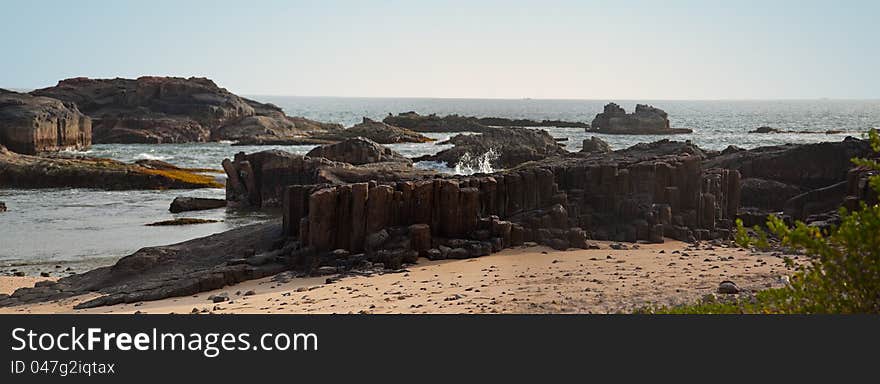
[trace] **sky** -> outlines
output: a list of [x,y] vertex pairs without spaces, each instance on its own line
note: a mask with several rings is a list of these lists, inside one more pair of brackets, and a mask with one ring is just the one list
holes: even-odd
[[711,1],[606,1],[520,0],[288,1],[98,1],[0,0],[0,88],[42,88],[68,77],[204,76],[235,93],[250,95],[590,99],[741,99],[880,98],[880,1]]

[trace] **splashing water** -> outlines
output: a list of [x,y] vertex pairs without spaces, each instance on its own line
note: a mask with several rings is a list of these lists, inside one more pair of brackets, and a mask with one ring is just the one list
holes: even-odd
[[495,171],[491,164],[492,161],[496,160],[501,156],[493,149],[491,149],[481,155],[474,157],[469,153],[467,152],[459,159],[454,168],[454,173],[458,175],[470,175],[476,173],[491,173]]

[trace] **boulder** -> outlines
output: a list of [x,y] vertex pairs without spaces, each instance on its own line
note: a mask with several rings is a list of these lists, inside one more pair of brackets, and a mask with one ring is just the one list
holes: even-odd
[[226,206],[226,200],[224,199],[201,198],[189,197],[183,197],[179,196],[174,199],[170,205],[169,212],[176,213],[188,211],[207,210],[221,208]]
[[604,106],[603,112],[596,115],[588,131],[609,134],[627,134],[650,135],[675,134],[692,133],[690,129],[671,128],[667,113],[660,109],[652,106],[640,104],[637,105],[634,113],[628,114],[625,110],[615,103],[610,103]]
[[25,154],[36,154],[42,152],[55,151],[67,149],[84,149],[90,146],[92,141],[92,124],[91,119],[80,112],[75,104],[61,101],[48,97],[39,97],[0,89],[0,144],[12,151]]
[[579,152],[590,153],[607,153],[612,151],[611,147],[603,140],[597,137],[593,136],[588,139],[583,139],[583,149]]
[[5,203],[5,202],[0,201],[0,213],[5,212],[7,211],[7,207]]
[[329,160],[342,162],[357,165],[361,165],[370,163],[391,162],[396,162],[412,164],[411,160],[398,153],[367,138],[361,137],[357,137],[334,144],[330,144],[317,147],[308,152],[306,156],[311,157],[322,157]]

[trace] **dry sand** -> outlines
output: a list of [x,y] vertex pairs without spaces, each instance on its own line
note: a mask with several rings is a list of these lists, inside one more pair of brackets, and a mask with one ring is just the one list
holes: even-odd
[[[780,285],[780,276],[791,274],[780,257],[733,248],[702,246],[697,250],[685,243],[669,240],[663,244],[639,244],[638,249],[612,250],[607,242],[600,242],[601,249],[560,251],[538,246],[509,249],[489,256],[464,260],[428,261],[424,259],[404,272],[367,276],[350,276],[326,285],[326,277],[294,278],[285,283],[264,278],[193,296],[73,311],[74,304],[98,296],[91,294],[49,303],[1,308],[0,313],[188,313],[194,310],[203,313],[608,313],[628,312],[651,305],[671,305],[695,302],[705,295],[714,293],[722,280],[733,280],[741,289],[758,290]],[[31,287],[38,278],[2,277],[0,281],[4,293],[9,293],[12,284]],[[226,292],[231,300],[215,304],[208,297]]]

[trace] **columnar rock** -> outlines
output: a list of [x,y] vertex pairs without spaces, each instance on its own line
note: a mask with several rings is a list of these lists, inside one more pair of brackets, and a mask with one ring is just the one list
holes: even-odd
[[40,152],[55,151],[66,149],[83,149],[91,146],[92,125],[91,120],[80,112],[75,105],[47,97],[39,97],[0,89],[0,144],[12,151],[25,154],[35,154]]
[[407,161],[387,161],[380,163],[371,163],[358,166],[329,160],[322,157],[313,157],[298,155],[278,150],[270,150],[249,154],[239,153],[232,159],[224,160],[223,167],[227,175],[227,199],[233,205],[248,205],[256,207],[268,207],[281,205],[284,195],[284,190],[291,185],[341,184],[364,182],[372,180],[382,181],[415,180],[434,176],[437,172],[413,168]]
[[335,188],[323,188],[311,194],[309,201],[309,236],[308,243],[319,251],[327,251],[335,249],[335,236],[337,229],[338,219],[336,215],[338,190]]
[[604,106],[603,112],[596,115],[588,131],[610,134],[673,134],[692,133],[691,129],[671,128],[667,113],[660,109],[652,106],[640,104],[637,105],[634,113],[629,114],[622,108],[614,103],[610,103]]

